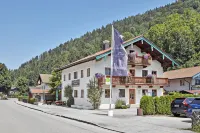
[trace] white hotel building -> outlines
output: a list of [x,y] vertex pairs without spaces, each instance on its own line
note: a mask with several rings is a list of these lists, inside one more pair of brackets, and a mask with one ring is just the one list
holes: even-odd
[[[134,61],[128,60],[128,70],[132,75],[128,80],[124,81],[122,77],[113,77],[112,88],[112,106],[114,109],[114,105],[117,99],[122,99],[128,104],[139,104],[140,100],[143,95],[162,96],[163,94],[163,86],[168,83],[168,79],[163,77],[163,73],[166,68],[177,65],[179,64],[176,61],[143,36],[139,36],[127,41],[123,44],[128,54],[132,50],[137,51],[138,55]],[[111,62],[110,57],[111,49],[105,46],[105,49],[90,56],[86,57],[62,67],[57,70],[62,72],[62,101],[68,100],[64,96],[64,88],[68,85],[72,85],[73,89],[73,94],[75,101],[75,106],[79,108],[92,108],[92,105],[88,102],[87,93],[87,84],[92,77],[97,73],[100,73],[108,76],[109,78]],[[103,93],[102,95],[100,109],[109,109],[110,86],[105,83],[105,78],[100,78],[99,82],[103,89]],[[142,57],[144,53],[149,53],[151,57],[146,60]],[[147,76],[153,74],[157,77],[153,79]]]

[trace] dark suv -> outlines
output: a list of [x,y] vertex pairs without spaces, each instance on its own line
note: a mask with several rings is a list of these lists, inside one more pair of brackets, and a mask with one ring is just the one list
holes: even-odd
[[182,114],[186,115],[188,107],[188,105],[195,99],[193,98],[176,98],[176,99],[172,101],[171,106],[171,111],[173,115],[177,117],[181,115]]

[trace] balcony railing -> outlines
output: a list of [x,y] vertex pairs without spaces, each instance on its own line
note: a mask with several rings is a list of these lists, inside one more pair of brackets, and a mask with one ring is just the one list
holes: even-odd
[[[133,76],[127,77],[119,77],[113,76],[112,79],[112,84],[115,85],[167,85],[168,83],[168,78],[157,78],[141,77],[131,77]],[[107,84],[106,83],[106,81],[105,77],[103,77],[101,78],[99,78],[99,85]],[[110,76],[107,76],[106,78],[110,78]]]
[[142,56],[136,56],[135,58],[130,55],[128,57],[128,63],[129,65],[142,66],[146,66],[151,65],[152,58],[151,60],[150,56],[148,59],[146,59]]

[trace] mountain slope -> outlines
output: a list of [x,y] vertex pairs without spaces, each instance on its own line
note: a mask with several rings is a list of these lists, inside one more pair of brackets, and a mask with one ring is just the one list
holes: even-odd
[[[50,73],[53,69],[58,67],[69,63],[89,55],[94,53],[102,49],[102,44],[103,40],[110,40],[111,32],[111,25],[109,24],[102,27],[92,31],[93,32],[88,32],[79,38],[72,39],[60,45],[54,49],[45,52],[40,55],[35,57],[21,65],[18,69],[12,71],[12,80],[15,81],[20,75],[29,79],[29,85],[35,85],[35,82],[39,73]],[[114,23],[115,28],[119,30],[120,33],[129,32],[133,34],[134,37],[138,35],[147,33],[149,29],[157,24],[161,24],[166,21],[166,16],[176,13],[183,14],[184,10],[188,8],[200,12],[200,0],[183,0],[181,1],[148,11],[143,14],[139,14],[135,16],[131,16],[122,20],[116,21]],[[162,47],[159,42],[158,45],[163,49],[166,47]],[[156,40],[156,36],[152,41]],[[190,58],[186,60],[183,61],[188,61]],[[176,59],[176,56],[173,57]],[[171,51],[166,51],[169,52]]]

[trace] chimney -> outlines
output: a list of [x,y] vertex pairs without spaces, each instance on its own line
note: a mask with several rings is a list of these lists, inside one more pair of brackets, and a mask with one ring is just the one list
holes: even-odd
[[103,50],[105,50],[109,48],[110,46],[110,41],[106,40],[104,40],[103,43]]

